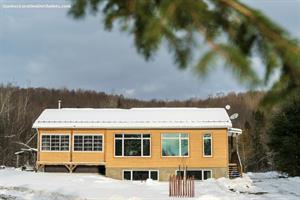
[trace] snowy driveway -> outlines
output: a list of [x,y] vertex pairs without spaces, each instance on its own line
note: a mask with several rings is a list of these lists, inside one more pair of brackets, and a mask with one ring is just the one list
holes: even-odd
[[[162,200],[166,199],[171,200],[168,196],[168,184],[165,182],[157,182],[149,181],[145,183],[121,181],[110,179],[99,175],[87,174],[42,173],[24,172],[13,169],[0,170],[0,199],[3,200],[92,200],[148,200],[153,199]],[[278,174],[273,171],[268,173],[249,173],[242,178],[231,180],[225,178],[217,179],[212,179],[196,183],[196,196],[195,200],[230,200],[234,199],[239,200],[264,200],[271,199],[280,200],[287,199],[296,200],[300,199],[300,177],[288,178],[279,178]]]

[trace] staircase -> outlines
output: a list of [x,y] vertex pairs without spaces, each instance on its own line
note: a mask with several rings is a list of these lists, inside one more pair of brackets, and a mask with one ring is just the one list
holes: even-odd
[[241,175],[239,171],[237,163],[229,163],[228,170],[228,174],[230,179],[241,177]]

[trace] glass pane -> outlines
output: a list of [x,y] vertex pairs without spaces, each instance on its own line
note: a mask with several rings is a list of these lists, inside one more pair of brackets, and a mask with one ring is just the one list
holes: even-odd
[[204,171],[204,180],[211,178],[212,174],[211,175],[211,171]]
[[94,147],[93,151],[102,151],[102,136],[100,135],[98,136],[94,136]]
[[59,135],[51,135],[51,151],[59,151],[59,150],[60,144],[59,146],[60,142]]
[[184,171],[177,171],[176,175],[179,176],[184,177]]
[[92,151],[93,147],[92,149],[93,141],[93,136],[84,136],[84,151]]
[[181,142],[181,156],[188,156],[189,154],[189,150],[188,152],[189,148],[188,141],[187,139],[182,139]]
[[150,139],[144,139],[143,142],[143,156],[150,156]]
[[195,180],[202,180],[202,171],[200,170],[198,171],[187,171],[187,178],[194,177]]
[[188,138],[188,134],[181,134],[181,138]]
[[156,171],[151,171],[150,174],[150,178],[153,180],[158,180],[158,172]]
[[175,139],[163,139],[162,150],[162,155],[165,156],[179,156],[179,140]]
[[141,138],[141,134],[124,134],[124,138]]
[[133,180],[147,180],[149,177],[149,171],[133,171]]
[[150,138],[150,134],[143,134],[143,138]]
[[48,135],[42,135],[42,146],[41,144],[42,150],[46,150],[47,151],[48,150],[49,152],[50,148],[50,136]]
[[123,173],[124,180],[131,180],[131,171],[125,171],[123,172],[124,174]]
[[211,138],[211,134],[204,134],[204,138]]
[[115,142],[115,156],[122,156],[122,140],[116,139]]
[[179,134],[175,133],[165,133],[167,134],[162,134],[162,137],[165,138],[179,138]]
[[83,136],[81,136],[75,135],[74,138],[74,150],[77,151],[82,151],[83,149]]
[[68,151],[69,149],[69,136],[67,135],[62,135],[61,138],[61,143],[60,150],[63,151]]
[[115,134],[115,138],[122,138],[123,135],[121,134]]
[[205,139],[204,137],[204,155],[207,156],[211,156],[211,139]]
[[124,142],[124,156],[141,156],[141,140],[133,139],[125,139]]

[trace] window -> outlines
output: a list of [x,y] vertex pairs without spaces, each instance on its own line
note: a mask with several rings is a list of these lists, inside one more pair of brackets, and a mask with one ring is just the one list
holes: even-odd
[[136,157],[140,156],[145,157],[150,156],[150,151],[151,141],[150,134],[115,134],[115,156],[126,157]]
[[78,134],[74,135],[74,151],[102,151],[103,149],[103,135],[76,135]]
[[135,181],[140,180],[148,180],[146,179],[151,178],[153,180],[158,180],[159,175],[158,174],[158,170],[124,170],[123,173],[123,179],[126,180],[131,180]]
[[69,135],[42,135],[41,144],[41,151],[69,151]]
[[212,177],[212,172],[209,170],[204,170],[203,173],[204,180],[208,179]]
[[204,157],[211,157],[212,155],[212,139],[211,134],[204,134],[203,139],[203,153]]
[[183,156],[181,157],[188,156],[189,154],[189,139],[188,134],[178,133],[180,134],[171,134],[167,133],[169,134],[162,134],[162,156]]
[[126,180],[131,180],[132,179],[131,176],[132,171],[124,171],[123,174],[123,179]]
[[185,174],[187,178],[194,177],[195,180],[205,180],[211,178],[212,178],[212,171],[210,170],[189,170],[185,171],[181,170],[177,170],[176,173],[177,176],[182,176],[182,178]]
[[200,170],[198,171],[188,171],[187,170],[186,175],[189,179],[189,177],[194,177],[195,180],[202,180],[203,175],[202,177],[202,171]]

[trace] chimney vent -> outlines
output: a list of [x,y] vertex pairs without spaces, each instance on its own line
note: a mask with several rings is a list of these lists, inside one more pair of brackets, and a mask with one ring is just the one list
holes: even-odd
[[58,103],[58,109],[61,109],[61,100],[59,98]]

